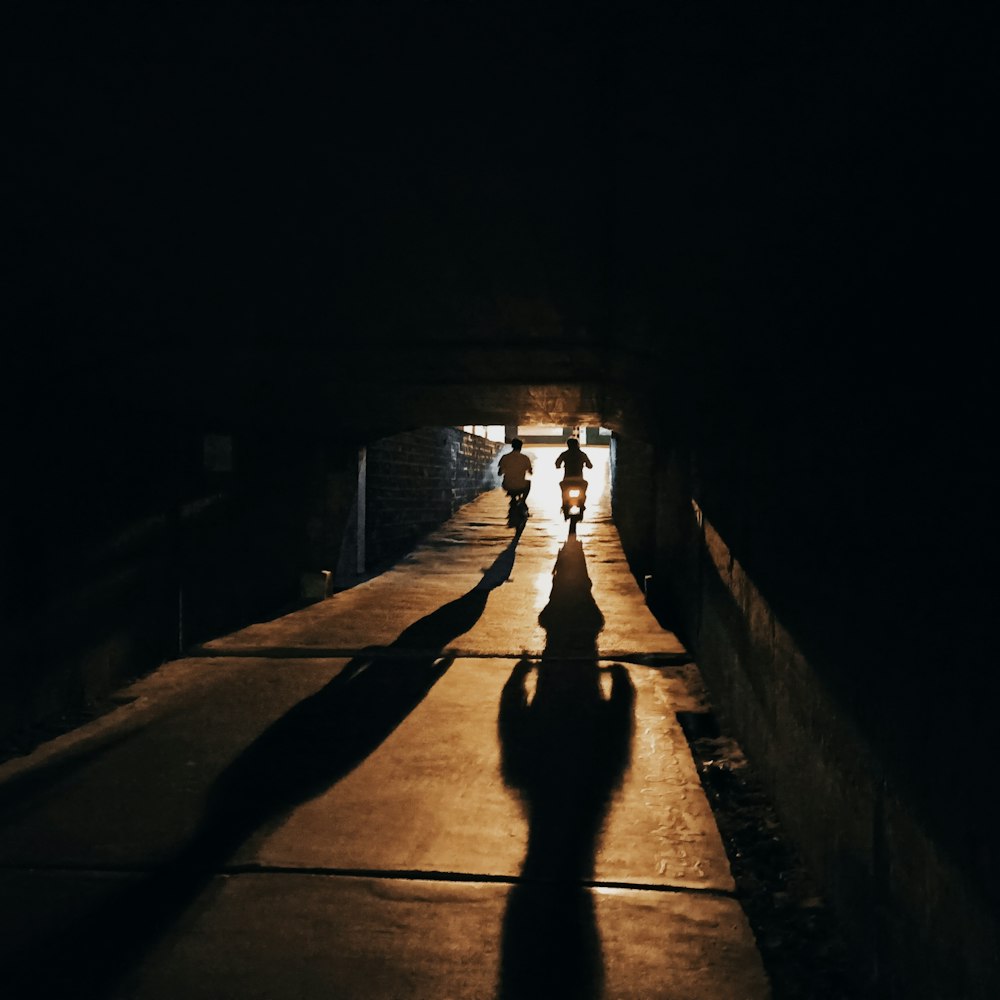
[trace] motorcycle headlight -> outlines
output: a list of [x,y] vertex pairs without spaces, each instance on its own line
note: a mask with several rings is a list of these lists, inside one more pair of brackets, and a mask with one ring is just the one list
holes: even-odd
[[580,495],[580,489],[569,489],[569,498],[578,498]]

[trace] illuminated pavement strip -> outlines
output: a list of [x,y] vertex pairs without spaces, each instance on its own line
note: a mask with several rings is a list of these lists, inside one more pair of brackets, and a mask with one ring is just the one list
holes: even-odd
[[122,997],[486,997],[555,996],[764,998],[769,989],[746,918],[735,899],[729,864],[676,714],[705,708],[698,672],[679,643],[653,620],[626,565],[599,487],[556,591],[552,570],[567,538],[553,481],[541,474],[531,495],[533,513],[513,552],[504,496],[495,490],[469,505],[390,571],[301,611],[221,638],[161,668],[122,693],[129,704],[0,768],[0,805],[11,799],[0,832],[0,940],[26,982],[43,956],[70,951],[65,981]]

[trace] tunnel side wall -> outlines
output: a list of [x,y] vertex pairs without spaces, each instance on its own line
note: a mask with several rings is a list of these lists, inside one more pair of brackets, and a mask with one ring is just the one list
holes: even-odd
[[5,539],[3,567],[6,668],[0,676],[0,741],[16,752],[105,708],[113,689],[193,644],[296,604],[302,571],[336,564],[343,530],[356,489],[356,449],[295,431],[238,430],[220,433],[134,413],[95,412],[93,404],[51,413],[51,422],[34,426],[15,445],[31,450],[41,472],[16,490]]
[[367,447],[366,536],[366,557],[369,567],[381,565],[403,554],[421,537],[441,524],[462,506],[499,483],[495,473],[496,459],[504,445],[450,426],[419,429],[383,438]]
[[[930,822],[925,798],[887,748],[888,739],[869,724],[833,680],[838,657],[853,656],[862,671],[887,670],[865,648],[870,637],[860,630],[834,651],[811,642],[808,624],[796,621],[796,638],[697,500],[719,509],[690,455],[623,439],[616,441],[613,498],[616,521],[622,521],[622,540],[637,576],[650,575],[650,605],[664,624],[673,625],[695,654],[725,727],[740,739],[770,791],[785,824],[840,917],[858,960],[859,978],[886,997],[987,999],[998,989],[997,948],[1000,928],[984,887],[990,872],[983,859],[955,848],[955,835],[982,827],[981,802],[967,801]],[[875,701],[884,714],[884,728],[907,731],[921,726],[923,719],[904,717],[905,696],[881,703],[884,689],[874,682],[860,689],[855,700]],[[732,499],[739,511],[728,510],[736,536],[753,534],[755,524],[753,492],[745,489]],[[933,744],[941,730],[928,727],[922,739]],[[798,576],[795,585],[808,588],[815,582]],[[903,672],[913,667],[900,652]]]

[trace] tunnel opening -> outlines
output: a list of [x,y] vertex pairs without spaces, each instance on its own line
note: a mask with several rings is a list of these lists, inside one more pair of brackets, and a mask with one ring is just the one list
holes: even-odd
[[481,492],[498,487],[502,481],[497,468],[499,458],[515,438],[524,441],[524,454],[533,456],[538,447],[561,450],[572,436],[591,447],[609,449],[612,433],[604,427],[583,425],[565,426],[511,423],[490,425],[472,424],[407,431],[376,440],[359,450],[357,486],[343,534],[335,572],[330,574],[329,593],[346,589],[378,573],[400,558],[421,538]]

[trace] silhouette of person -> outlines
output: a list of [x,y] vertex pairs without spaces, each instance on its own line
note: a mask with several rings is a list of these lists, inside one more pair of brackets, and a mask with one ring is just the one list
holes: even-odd
[[571,438],[566,441],[567,447],[557,458],[555,462],[556,468],[564,467],[564,483],[570,480],[583,480],[583,467],[594,468],[589,458],[580,448],[579,441],[575,438]]
[[563,495],[563,516],[568,516],[572,510],[568,487],[580,487],[576,502],[578,509],[570,519],[570,533],[575,534],[577,520],[582,516],[586,501],[587,483],[583,476],[583,467],[593,468],[592,463],[587,455],[580,449],[579,442],[576,438],[567,439],[567,448],[557,457],[555,464],[557,468],[563,467],[565,471],[560,485]]
[[532,464],[529,457],[521,452],[523,442],[515,437],[511,442],[511,451],[504,454],[500,459],[498,465],[498,471],[503,478],[503,487],[510,498],[511,504],[524,503],[530,490],[530,482],[527,478],[533,471]]

